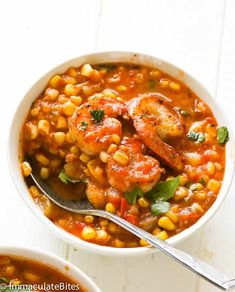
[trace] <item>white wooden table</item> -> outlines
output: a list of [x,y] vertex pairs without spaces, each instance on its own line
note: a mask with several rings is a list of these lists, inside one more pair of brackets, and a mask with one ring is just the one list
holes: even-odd
[[[13,184],[8,169],[6,155],[7,140],[10,122],[16,107],[22,97],[35,80],[51,68],[67,59],[89,52],[104,50],[128,50],[149,53],[172,62],[190,73],[200,81],[219,99],[231,121],[235,122],[235,8],[235,0],[148,0],[139,1],[123,0],[116,1],[100,0],[35,1],[29,0],[0,0],[0,82],[1,86],[0,125],[1,129],[0,158],[1,197],[0,204],[0,244],[18,244],[38,247],[55,253],[69,260],[77,265],[94,279],[104,292],[141,292],[145,291],[178,292],[215,292],[219,290],[206,283],[160,253],[138,258],[112,258],[97,256],[80,251],[58,239],[42,226],[22,202]],[[178,247],[219,268],[226,273],[235,275],[235,183],[231,189],[221,209],[205,227],[191,238],[182,243]]]

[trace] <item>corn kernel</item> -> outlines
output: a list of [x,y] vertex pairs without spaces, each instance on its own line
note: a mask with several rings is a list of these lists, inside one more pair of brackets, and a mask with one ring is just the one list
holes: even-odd
[[27,162],[23,162],[21,165],[23,176],[26,177],[30,175],[32,171],[32,169],[29,163]]
[[66,142],[70,144],[72,144],[74,142],[73,137],[69,131],[66,135]]
[[64,93],[68,96],[75,96],[77,93],[76,87],[72,84],[66,84],[65,88],[64,89]]
[[149,244],[149,242],[143,239],[140,239],[140,245],[143,246],[148,246]]
[[66,119],[62,116],[58,117],[58,118],[56,126],[57,129],[66,129],[67,127],[67,123]]
[[191,207],[195,210],[201,212],[202,214],[204,210],[203,209],[200,204],[199,204],[196,202],[192,204]]
[[111,138],[112,140],[115,144],[119,144],[121,140],[120,136],[116,134],[113,134]]
[[70,146],[70,151],[73,155],[74,154],[78,155],[80,153],[80,149],[76,146],[72,146],[71,148]]
[[82,102],[82,98],[79,96],[71,96],[70,98],[73,104],[77,106],[79,106]]
[[128,155],[127,155],[124,153],[118,150],[114,153],[113,158],[117,163],[118,163],[122,165],[127,165],[129,161],[129,159]]
[[155,236],[162,240],[167,240],[168,238],[168,234],[165,230],[163,231],[162,231]]
[[29,187],[29,191],[30,193],[33,198],[36,198],[40,196],[40,192],[37,186],[33,185]]
[[91,158],[89,157],[91,156],[86,155],[88,154],[82,153],[79,158],[82,162],[87,163],[89,162]]
[[212,191],[216,193],[218,192],[221,186],[221,183],[218,181],[214,179],[210,179],[207,185],[207,188]]
[[207,164],[206,170],[207,168],[207,174],[211,176],[215,173],[215,166],[213,162],[209,161]]
[[76,80],[76,79],[68,75],[63,75],[63,80],[66,84],[70,84],[75,85],[77,81]]
[[40,112],[39,108],[33,108],[33,110],[32,108],[30,112],[31,116],[36,117],[39,113]]
[[161,87],[163,88],[167,88],[169,85],[169,80],[165,79],[161,79],[160,82]]
[[101,229],[102,230],[97,230],[96,233],[96,242],[102,243],[106,243],[110,238],[110,237],[106,231]]
[[31,272],[25,271],[23,273],[24,278],[31,283],[35,283],[39,281],[40,280],[40,276],[37,275]]
[[191,191],[199,191],[203,189],[204,188],[203,184],[199,183],[195,183],[191,185],[190,188]]
[[117,93],[116,95],[115,91],[108,89],[106,89],[102,92],[105,97],[112,98],[116,98],[117,97]]
[[93,71],[93,70],[90,64],[84,64],[81,69],[81,75],[85,76],[86,77],[90,77],[92,75]]
[[51,160],[50,164],[52,168],[56,168],[61,166],[62,161],[58,159],[55,159]]
[[159,227],[155,227],[153,231],[152,232],[153,235],[157,235],[158,234],[162,231]]
[[205,200],[206,198],[206,192],[204,191],[198,191],[200,192],[195,192],[194,194],[194,198],[198,200]]
[[118,228],[116,224],[112,222],[109,222],[108,226],[108,230],[113,233],[116,233],[118,230]]
[[168,217],[173,223],[177,224],[179,221],[179,217],[178,219],[177,213],[176,215],[173,211],[169,210],[171,211],[166,212],[164,215]]
[[111,202],[107,203],[105,208],[107,212],[114,213],[116,212],[116,210],[115,206],[111,203],[109,203]]
[[149,73],[151,78],[154,79],[159,79],[161,76],[161,74],[159,70],[151,70],[153,71],[149,71],[151,72]]
[[57,101],[61,104],[63,104],[67,102],[68,101],[70,100],[65,96],[67,95],[61,94],[60,94]]
[[75,106],[71,101],[67,101],[67,102],[63,104],[63,106],[62,110],[64,114],[68,116],[72,116],[73,112],[74,112],[76,107]]
[[40,163],[45,166],[49,165],[50,162],[48,158],[44,155],[40,153],[39,153],[35,155],[35,159]]
[[88,223],[89,224],[94,222],[94,216],[90,215],[86,215],[84,218],[85,223]]
[[107,152],[109,154],[110,154],[116,151],[118,147],[116,144],[111,144],[108,149]]
[[40,177],[45,180],[49,177],[50,172],[48,168],[42,167],[40,171]]
[[50,123],[46,120],[39,120],[38,125],[38,132],[43,135],[48,135],[50,131]]
[[16,267],[13,265],[10,265],[6,266],[5,270],[6,276],[10,277],[14,276],[14,275],[16,272]]
[[117,85],[117,90],[123,92],[127,91],[127,87],[123,85],[119,85],[118,87]]
[[62,77],[58,75],[56,75],[52,77],[49,82],[49,85],[54,88],[58,88],[59,87],[62,80]]
[[137,245],[137,242],[133,241],[134,242],[128,242],[126,243],[126,247],[130,248],[137,247],[138,243]]
[[150,203],[149,202],[146,198],[142,197],[138,199],[138,204],[143,208],[145,208],[149,207]]
[[222,170],[222,165],[219,163],[215,162],[214,164],[216,169],[220,171]]
[[75,78],[79,77],[78,76],[78,74],[75,68],[71,67],[67,70],[67,74],[72,77]]
[[188,181],[188,177],[185,175],[180,175],[179,178],[179,184],[180,186],[184,186]]
[[96,230],[93,228],[89,226],[85,226],[82,231],[81,235],[84,240],[94,240],[96,237]]
[[121,240],[117,239],[115,239],[114,242],[115,246],[119,248],[123,248],[125,246],[125,242]]
[[162,228],[166,230],[171,231],[175,230],[176,228],[175,224],[168,218],[168,217],[165,216],[161,217],[158,221],[158,225]]
[[173,197],[174,201],[179,201],[183,199],[188,196],[188,190],[184,187],[179,187],[175,193]]
[[169,84],[169,86],[172,90],[177,91],[178,91],[182,88],[181,87],[178,83],[174,82],[171,81]]
[[62,146],[64,144],[66,136],[64,132],[56,132],[54,133],[53,134],[54,140],[57,145],[58,146]]
[[104,227],[108,225],[109,223],[110,222],[106,219],[102,219],[99,223],[100,227]]
[[108,161],[109,156],[106,152],[102,151],[101,151],[99,155],[100,159],[103,163],[107,163]]
[[53,101],[55,101],[59,95],[59,91],[53,88],[47,88],[44,94],[46,100]]

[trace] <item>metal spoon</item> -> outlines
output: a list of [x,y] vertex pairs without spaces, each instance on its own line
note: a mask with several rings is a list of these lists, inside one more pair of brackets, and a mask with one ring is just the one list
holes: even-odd
[[[108,212],[100,209],[96,209],[91,205],[87,199],[81,201],[71,200],[66,200],[62,198],[57,194],[37,175],[35,171],[32,170],[31,177],[35,183],[44,194],[53,202],[62,208],[75,213],[91,215],[96,216],[103,217],[112,221],[133,234],[149,242],[152,246],[157,248],[196,274],[200,276],[214,285],[223,290],[229,290],[235,287],[235,280],[228,277],[217,270],[213,267],[202,261],[198,259],[193,257],[186,253],[173,247],[166,242],[161,240],[149,233],[114,214]],[[29,162],[33,170],[35,169],[34,163],[31,159],[27,159]]]

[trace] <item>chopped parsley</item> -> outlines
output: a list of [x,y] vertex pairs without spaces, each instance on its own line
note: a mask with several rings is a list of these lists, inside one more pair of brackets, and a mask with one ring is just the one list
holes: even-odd
[[132,191],[127,192],[126,191],[124,195],[129,204],[135,204],[137,199],[137,197],[143,197],[143,192],[139,187],[135,187]]
[[227,127],[221,126],[223,127],[219,127],[217,133],[217,140],[219,144],[226,144],[229,139],[229,133]]
[[166,202],[175,195],[174,194],[176,190],[179,185],[179,177],[176,177],[176,178],[169,180],[165,182],[161,182],[157,183],[155,187],[145,195],[152,201],[151,207],[151,211],[153,215],[157,216],[164,213],[168,211],[170,207],[170,202]]
[[102,120],[104,116],[105,115],[104,110],[90,110],[90,113],[94,120],[95,121],[98,123],[100,123]]
[[201,143],[205,141],[205,135],[201,132],[188,131],[190,132],[187,134],[187,138],[190,140]]
[[88,126],[88,123],[83,121],[81,123],[81,128],[84,132],[87,128]]
[[68,182],[75,183],[82,182],[86,182],[86,183],[88,182],[87,179],[74,179],[68,176],[65,171],[66,170],[62,169],[58,176],[58,177],[63,183],[68,184]]

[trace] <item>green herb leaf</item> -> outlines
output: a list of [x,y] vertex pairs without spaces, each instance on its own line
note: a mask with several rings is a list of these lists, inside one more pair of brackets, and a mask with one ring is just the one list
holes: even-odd
[[151,79],[149,79],[148,82],[148,87],[151,89],[155,89],[156,85],[156,81]]
[[87,179],[79,180],[71,178],[66,174],[64,169],[62,169],[58,176],[58,177],[63,183],[68,184],[68,182],[74,183],[83,182],[87,183],[88,181]]
[[219,144],[226,144],[229,139],[229,133],[227,127],[221,126],[223,127],[219,127],[217,133],[217,139]]
[[190,140],[201,143],[205,141],[205,137],[203,133],[201,132],[197,132],[191,131],[187,134],[187,138]]
[[205,186],[206,185],[206,181],[202,178],[199,180],[199,184],[200,183]]
[[157,183],[155,187],[150,191],[147,193],[146,194],[150,199],[155,200],[159,200],[166,201],[173,197],[174,194],[176,190],[179,185],[179,176],[175,178],[167,181],[165,182],[161,182]]
[[105,114],[103,110],[90,110],[90,113],[95,121],[98,123],[100,123],[102,120]]
[[5,277],[0,277],[0,283],[7,283],[7,285],[10,281],[10,279]]
[[87,128],[88,126],[88,123],[83,121],[81,123],[81,128],[84,132]]
[[109,63],[105,64],[101,64],[99,65],[99,69],[104,69],[108,72],[110,72],[116,69],[116,65],[114,64]]
[[151,206],[151,211],[153,215],[158,216],[169,211],[170,205],[170,203],[168,202],[156,200]]
[[135,204],[136,202],[137,197],[143,197],[143,192],[139,187],[135,187],[132,191],[128,192],[124,192],[126,193],[124,195],[129,204]]

